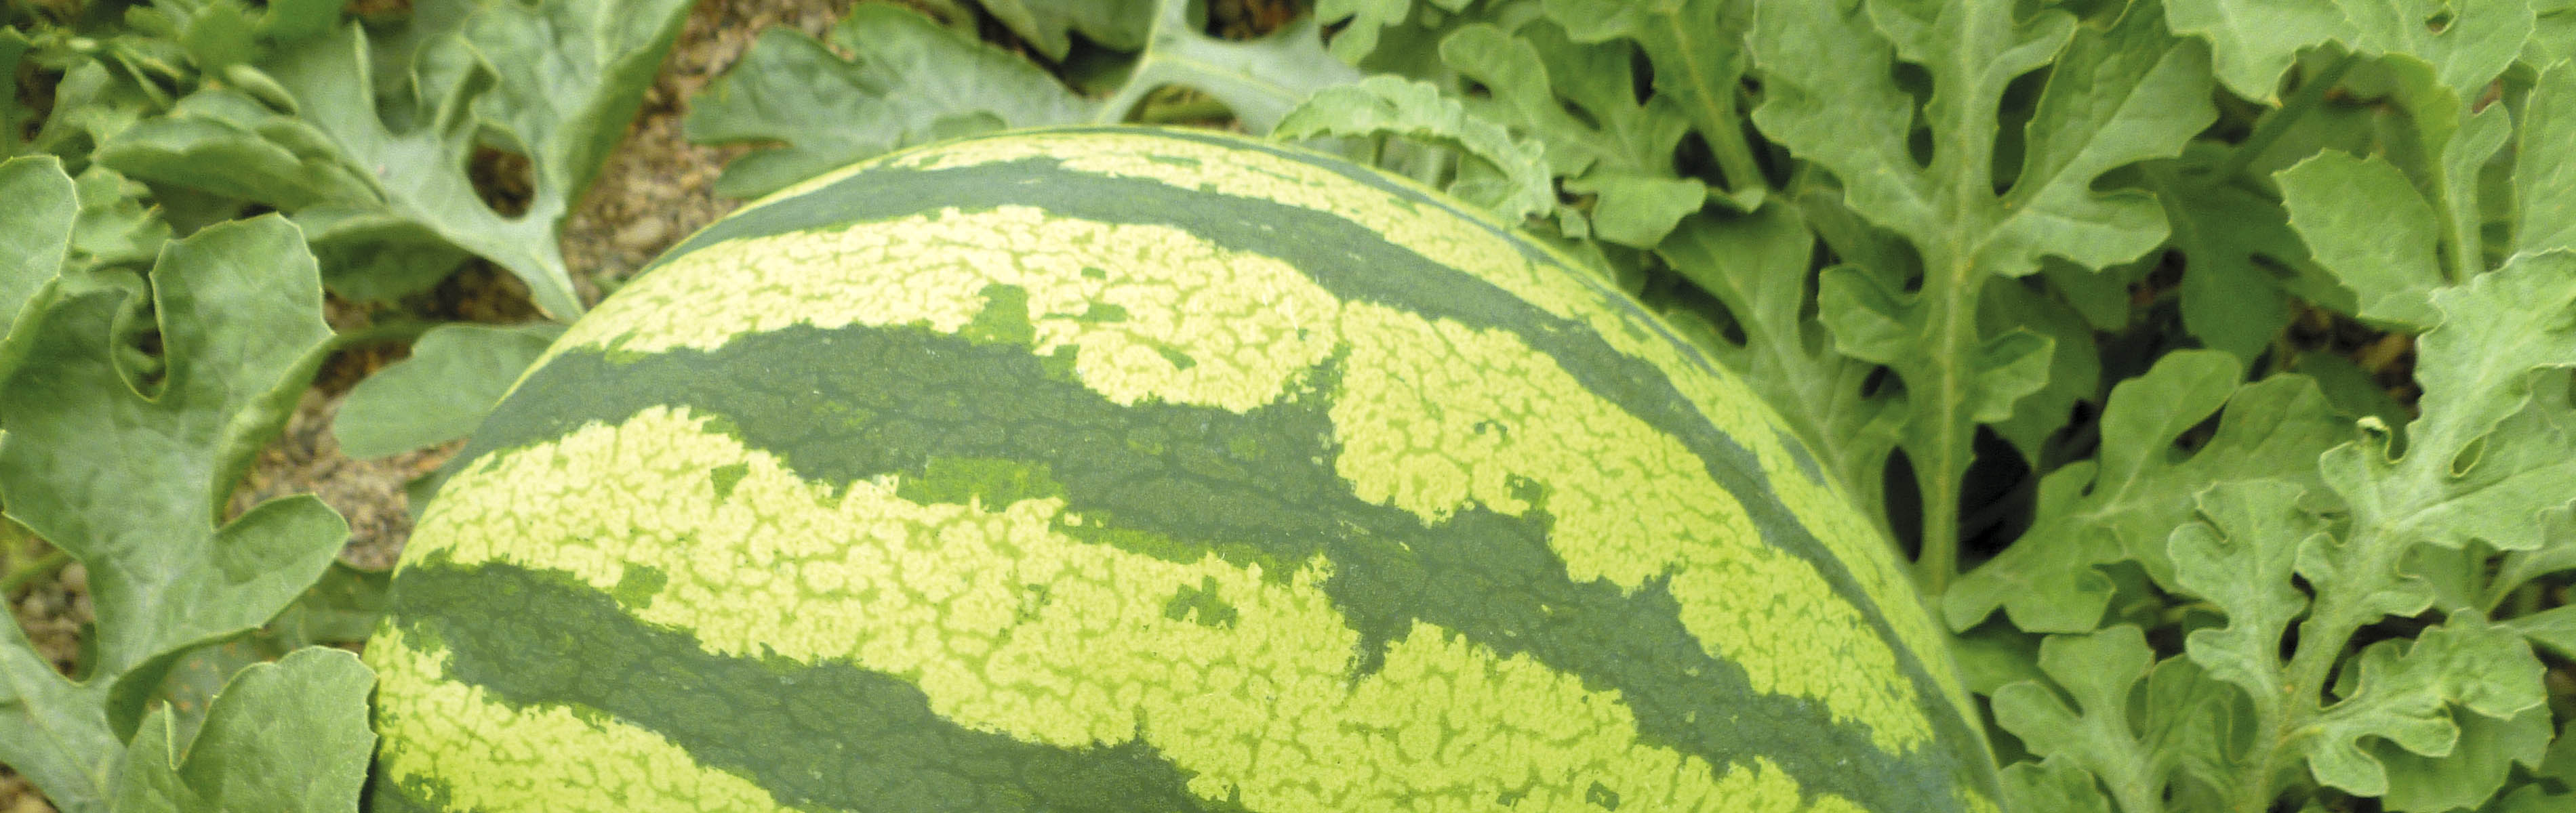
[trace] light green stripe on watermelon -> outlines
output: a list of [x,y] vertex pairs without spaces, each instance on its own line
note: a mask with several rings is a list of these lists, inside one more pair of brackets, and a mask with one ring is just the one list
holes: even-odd
[[[440,783],[438,789],[451,807],[491,813],[627,813],[640,810],[684,810],[735,813],[787,812],[762,787],[740,776],[700,765],[685,749],[656,734],[595,713],[582,713],[565,706],[510,707],[492,698],[486,688],[448,680],[437,656],[414,647],[405,631],[392,628],[370,639],[365,655],[379,679],[373,703],[380,724],[397,725],[405,732],[411,746],[388,753],[377,769],[398,784],[438,777],[473,777],[471,782]],[[375,810],[386,811],[389,804],[380,799]]]
[[[1077,381],[1123,406],[1147,399],[1244,411],[1281,399],[1291,383],[1340,348],[1343,375],[1331,398],[1337,469],[1360,497],[1437,522],[1472,504],[1517,517],[1534,507],[1514,493],[1529,482],[1545,486],[1555,528],[1548,538],[1577,581],[1605,578],[1632,593],[1667,573],[1685,625],[1716,657],[1744,665],[1757,691],[1807,697],[1870,727],[1874,742],[1891,753],[1911,750],[1932,734],[1911,683],[1882,678],[1899,672],[1895,654],[1809,563],[1767,547],[1735,498],[1704,475],[1705,465],[1682,444],[1598,397],[1511,332],[1422,317],[1366,302],[1344,303],[1278,260],[1222,248],[1168,226],[1111,224],[1057,217],[1026,207],[1002,207],[728,241],[690,253],[629,287],[568,335],[565,345],[639,353],[718,348],[734,337],[801,325],[816,327],[922,325],[941,333],[961,333],[982,319],[1027,326],[1014,331],[1041,357],[1070,350]],[[1121,322],[1085,319],[1090,304],[1106,302],[1132,315]],[[1198,360],[1183,367],[1165,353]]]
[[[592,424],[557,441],[503,453],[460,472],[421,530],[448,540],[443,567],[497,562],[566,574],[606,594],[641,566],[666,573],[668,584],[631,614],[646,623],[689,631],[714,654],[817,663],[844,659],[917,685],[942,719],[1052,747],[1080,748],[1138,738],[1186,773],[1199,798],[1233,800],[1254,811],[1301,813],[1369,809],[1462,810],[1490,808],[1494,788],[1517,789],[1517,811],[1590,811],[1596,786],[1646,810],[1859,810],[1846,800],[1823,794],[1803,800],[1796,781],[1760,757],[1718,771],[1698,757],[1640,743],[1633,712],[1619,698],[1522,657],[1505,657],[1420,623],[1390,648],[1379,671],[1352,681],[1348,665],[1360,642],[1322,588],[1332,564],[1313,559],[1284,574],[1237,566],[1212,555],[1177,563],[1078,540],[1058,527],[1081,524],[1056,497],[997,504],[918,504],[900,496],[898,483],[857,482],[840,491],[802,480],[768,456],[677,412],[651,409],[613,427]],[[1213,599],[1230,609],[1223,624],[1169,611],[1172,601]],[[703,472],[732,461],[748,464],[726,498],[717,499]],[[707,561],[708,551],[730,551],[739,559]]]
[[[1300,270],[1393,280],[1421,276],[1389,268],[1354,240],[1381,241],[1436,269],[1477,269],[1474,279],[1497,286],[1519,305],[1584,326],[1617,353],[1681,375],[1664,375],[1697,412],[1760,462],[1760,471],[1802,471],[1809,476],[1772,478],[1766,485],[1873,601],[1913,604],[1911,584],[1889,554],[1880,531],[1854,510],[1840,487],[1815,476],[1812,459],[1782,443],[1777,419],[1725,371],[1708,362],[1570,259],[1513,234],[1480,212],[1465,210],[1406,180],[1256,141],[1201,131],[1116,128],[1016,134],[1009,138],[962,141],[894,154],[782,191],[676,247],[666,259],[676,263],[715,242],[877,217],[869,212],[925,212],[981,196],[996,200],[1029,199],[1042,186],[1063,200],[1087,194],[1062,190],[1082,179],[1128,181],[1129,187],[1091,191],[1082,204],[1098,212],[1132,200],[1147,220],[1244,218],[1276,255],[1299,251]],[[1938,658],[1947,638],[1917,606],[1880,615],[1909,650]],[[1460,297],[1461,288],[1435,277],[1398,309],[1432,311]],[[1945,663],[1934,670],[1937,690],[1957,709],[1973,706]],[[1322,216],[1295,224],[1255,207],[1230,206],[1222,195]],[[1306,227],[1319,219],[1348,225],[1342,234],[1325,236]],[[1000,196],[958,192],[977,183],[1003,187]],[[1004,168],[993,181],[944,178]],[[1035,184],[1032,163],[1062,174]],[[1482,313],[1520,330],[1528,320]]]
[[[547,356],[582,348],[612,349],[621,354],[659,353],[676,348],[714,349],[741,335],[803,324],[816,327],[923,325],[942,333],[964,333],[985,317],[1016,326],[1020,335],[982,337],[1028,345],[1041,356],[1076,347],[1073,370],[1086,385],[1122,405],[1148,398],[1243,411],[1278,400],[1294,379],[1334,352],[1340,303],[1299,272],[1276,259],[1215,246],[1168,226],[1106,224],[1051,216],[1034,208],[1016,206],[977,212],[951,212],[894,219],[841,230],[738,239],[680,257],[655,274],[640,278],[568,331]],[[1010,312],[985,313],[997,296],[1007,298]]]

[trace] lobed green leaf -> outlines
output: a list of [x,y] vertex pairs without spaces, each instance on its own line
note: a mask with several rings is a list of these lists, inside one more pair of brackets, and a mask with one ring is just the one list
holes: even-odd
[[2174,31],[2210,41],[2218,75],[2237,96],[2264,102],[2277,101],[2274,90],[2302,50],[2333,42],[2355,52],[2378,55],[2405,54],[2437,66],[2443,83],[2462,92],[2487,83],[2515,58],[2534,29],[2534,9],[2524,0],[2481,0],[2459,3],[2416,0],[2388,3],[2338,0],[2170,0]]
[[142,813],[355,813],[375,736],[367,727],[367,698],[374,676],[351,652],[315,646],[293,652],[277,662],[252,665],[235,674],[207,711],[204,724],[189,738],[174,732],[168,709],[156,710],[144,721],[127,753],[114,809]]
[[1154,0],[976,0],[988,13],[1050,60],[1063,61],[1071,49],[1070,33],[1078,32],[1091,41],[1112,50],[1133,51],[1144,46],[1152,19]]
[[420,337],[408,358],[390,365],[356,384],[345,400],[331,428],[344,454],[354,458],[379,457],[431,446],[464,437],[473,430],[563,329],[554,323],[502,326],[458,323],[435,326]]
[[309,495],[269,501],[227,521],[220,509],[253,454],[275,433],[322,359],[330,332],[321,320],[318,273],[295,227],[274,216],[212,227],[166,246],[150,275],[151,315],[163,348],[158,373],[142,377],[126,359],[128,291],[106,286],[72,293],[20,318],[34,333],[21,366],[0,392],[0,501],[15,520],[87,566],[97,621],[85,682],[72,684],[27,650],[20,635],[1,650],[12,714],[0,720],[5,759],[35,780],[59,804],[90,811],[109,794],[116,744],[142,717],[142,698],[180,651],[266,622],[314,581],[347,537],[339,515]]
[[[2576,62],[2561,62],[2540,73],[2526,99],[2512,179],[2516,206],[2514,250],[2525,254],[2557,249],[2576,250]],[[2576,6],[2571,6],[2570,18],[2576,19]]]
[[[2022,397],[2045,388],[2046,361],[2033,362],[2035,343],[1979,330],[1979,301],[1989,278],[2031,275],[2050,256],[2090,269],[2130,260],[2161,243],[2167,233],[2160,205],[2140,193],[2095,188],[2103,174],[2128,164],[2174,155],[2214,117],[2206,58],[2197,45],[2169,37],[2150,5],[2097,29],[2054,9],[2024,15],[2005,3],[1775,3],[1758,5],[1749,42],[1764,85],[1754,124],[1795,155],[1834,173],[1853,212],[1911,241],[1922,277],[1909,287],[1904,268],[1861,269],[1826,275],[1823,314],[1844,353],[1888,364],[1904,383],[1909,414],[1904,444],[1926,507],[1924,555],[1918,573],[1937,592],[1955,568],[1955,509],[1976,425],[2010,418]],[[2009,84],[2054,60],[2022,135],[2019,169],[1999,192],[1995,174],[2000,110]],[[1914,156],[1917,99],[1893,79],[1900,59],[1928,73],[1932,92],[1918,105],[1933,148],[1927,163]],[[2064,417],[2045,416],[2015,432],[2026,440],[2050,432]]]
[[[331,267],[334,288],[366,299],[410,293],[446,275],[466,251],[493,260],[526,283],[538,308],[567,321],[582,310],[556,243],[559,224],[625,129],[678,29],[687,5],[679,0],[658,0],[641,7],[593,0],[536,4],[448,0],[422,4],[414,16],[419,44],[390,98],[380,96],[375,49],[358,23],[346,22],[279,47],[257,65],[268,85],[206,87],[179,100],[169,113],[100,132],[99,161],[134,177],[248,199],[292,214]],[[506,215],[481,201],[465,171],[471,152],[488,141],[529,158],[532,176],[525,211]]]
[[[2287,476],[2307,491],[2324,492],[2312,469],[2316,456],[2348,434],[2313,384],[2300,376],[2277,376],[2241,386],[2242,368],[2226,353],[2202,350],[2170,352],[2145,374],[2115,385],[2100,420],[2102,441],[2097,459],[2054,470],[2042,481],[2033,525],[2014,546],[1963,578],[1940,602],[1953,629],[1970,628],[1999,607],[2024,630],[2082,632],[2097,627],[2116,587],[2097,566],[2124,560],[2135,561],[2161,585],[2179,585],[2167,536],[2193,518],[2199,493],[2213,482]],[[2183,435],[2217,413],[2217,430],[2195,450],[2183,455],[2176,448]]]
[[2539,662],[2516,633],[2468,614],[2458,614],[2443,625],[2425,630],[2410,643],[2384,641],[2363,649],[2345,675],[2354,689],[2298,734],[2302,752],[2318,782],[2361,795],[2378,796],[2390,793],[2389,768],[2358,741],[2367,736],[2424,757],[2448,757],[2459,744],[2461,729],[2448,712],[2450,706],[2498,720],[2514,719],[2543,703]]
[[[763,31],[745,58],[694,99],[684,125],[688,139],[701,143],[775,142],[784,146],[760,148],[728,164],[716,187],[720,195],[757,197],[818,174],[903,146],[994,129],[1079,122],[1090,117],[1092,107],[1028,60],[938,25],[914,11],[890,4],[864,3],[853,7],[822,42],[785,27]],[[834,48],[853,55],[846,60]]]
[[1353,84],[1323,88],[1286,113],[1270,133],[1272,138],[1291,139],[1394,136],[1451,150],[1474,165],[1461,168],[1446,190],[1465,200],[1491,210],[1507,222],[1515,222],[1557,206],[1546,160],[1538,145],[1513,137],[1502,126],[1468,112],[1457,100],[1444,96],[1431,84],[1380,74]]
[[1705,329],[1716,358],[1762,394],[1841,482],[1854,487],[1871,516],[1882,516],[1878,485],[1889,453],[1895,448],[1903,416],[1901,402],[1864,394],[1875,365],[1836,352],[1823,324],[1807,315],[1819,305],[1810,282],[1818,241],[1796,209],[1778,200],[1743,216],[1698,213],[1681,220],[1655,251],[1677,273],[1717,299],[1745,341],[1731,342],[1713,325]]
[[1168,87],[1190,88],[1221,102],[1248,132],[1267,132],[1303,99],[1324,88],[1358,81],[1363,75],[1326,52],[1315,16],[1302,17],[1258,39],[1241,42],[1222,40],[1200,33],[1187,0],[1160,0],[1145,49],[1139,54],[1125,83],[1100,106],[1094,120],[1105,123],[1127,119],[1150,93]]
[[2185,642],[2189,657],[2215,679],[2241,687],[2259,714],[2278,715],[2285,700],[2283,642],[2290,625],[2307,609],[2308,597],[2294,586],[2292,577],[2300,549],[2326,541],[2326,523],[2300,506],[2302,486],[2279,480],[2222,481],[2202,492],[2195,501],[2201,520],[2175,528],[2169,543],[2178,586],[2210,601],[2227,614],[2227,626],[2192,631]]

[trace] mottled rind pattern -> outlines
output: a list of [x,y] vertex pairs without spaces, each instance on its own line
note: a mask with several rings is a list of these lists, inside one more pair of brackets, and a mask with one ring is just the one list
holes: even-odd
[[[1151,785],[1177,810],[1983,810],[1994,779],[1933,630],[1876,532],[1786,442],[1753,398],[1563,258],[1402,185],[1291,152],[1195,136],[1076,131],[971,141],[902,154],[791,189],[694,238],[570,331],[495,416],[423,519],[397,584],[393,627],[380,641],[381,796],[452,809],[920,809],[895,789],[953,781],[975,809],[1126,809]],[[871,790],[808,782],[741,752],[744,731],[663,711],[611,676],[535,685],[506,641],[581,638],[498,609],[524,594],[579,607],[630,639],[621,650],[670,652],[663,674],[704,675],[706,703],[807,697],[860,730],[911,720],[956,761],[1060,765],[1063,776],[897,768],[862,758],[869,741],[810,745],[816,767],[882,775]],[[987,183],[997,168],[1159,188],[1198,219],[1068,205],[1073,197]],[[954,179],[957,205],[919,206],[850,190],[892,172],[908,191]],[[1478,605],[1409,583],[1443,572],[1490,580]],[[1626,630],[1610,658],[1539,632]],[[526,767],[529,742],[599,758]],[[875,686],[867,703],[816,690],[835,680]],[[1342,223],[1367,240],[1336,241],[1299,221]],[[523,592],[442,588],[518,581]]]

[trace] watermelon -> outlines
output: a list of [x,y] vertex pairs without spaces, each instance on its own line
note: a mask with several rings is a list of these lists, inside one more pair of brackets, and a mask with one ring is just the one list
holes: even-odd
[[1993,811],[1998,778],[1943,642],[1883,536],[1752,393],[1593,271],[1479,212],[1406,180],[1298,149],[1206,131],[1092,127],[1002,134],[902,151],[781,191],[691,236],[563,335],[480,427],[421,520],[393,580],[390,615],[364,654],[379,676],[373,810],[576,811]]

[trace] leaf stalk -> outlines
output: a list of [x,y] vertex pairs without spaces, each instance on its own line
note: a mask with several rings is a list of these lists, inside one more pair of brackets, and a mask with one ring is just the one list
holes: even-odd
[[2229,178],[2244,171],[2306,115],[2322,105],[2326,95],[2359,60],[2358,55],[2347,53],[2329,64],[2300,85],[2299,90],[2272,115],[2261,120],[2251,134],[2230,153],[2213,175],[2217,178]]

